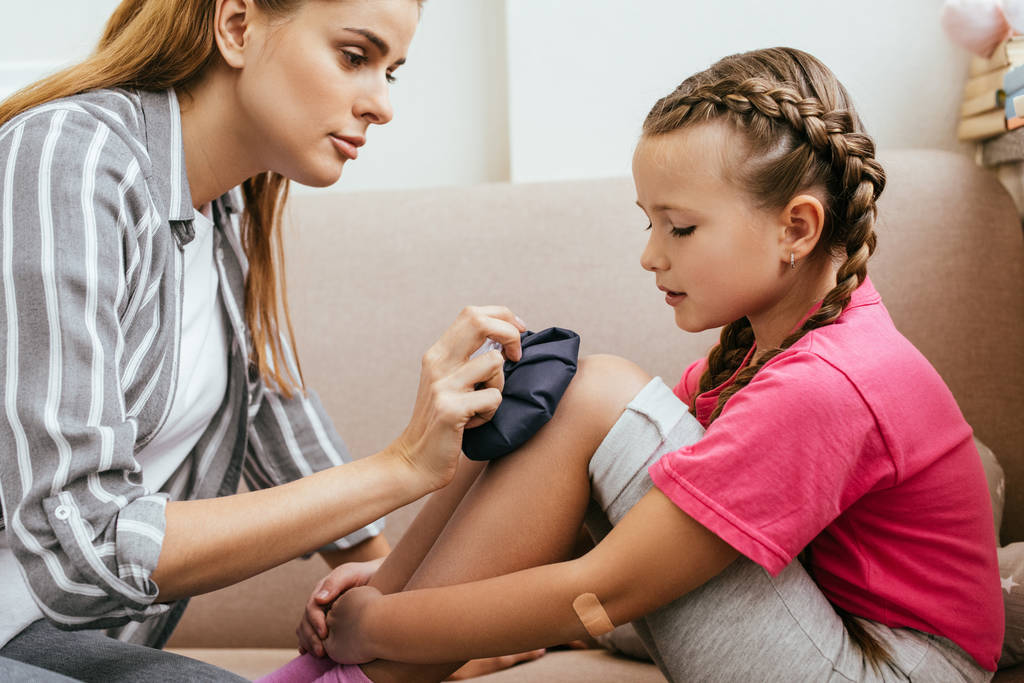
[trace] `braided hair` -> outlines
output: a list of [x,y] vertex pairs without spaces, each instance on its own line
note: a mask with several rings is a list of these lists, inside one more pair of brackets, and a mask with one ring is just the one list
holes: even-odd
[[[820,308],[776,348],[764,350],[720,395],[710,421],[716,419],[731,396],[748,384],[761,367],[811,330],[831,323],[838,318],[867,274],[866,262],[875,249],[876,201],[885,186],[885,173],[874,157],[875,147],[856,114],[847,92],[827,67],[811,55],[792,48],[772,48],[725,57],[705,71],[693,75],[654,105],[643,126],[644,136],[655,136],[721,118],[731,123],[743,136],[751,152],[733,173],[739,183],[764,207],[782,207],[801,190],[819,186],[825,190],[825,223],[817,249],[844,260],[838,270],[836,286],[827,293]],[[723,327],[719,342],[709,354],[707,368],[700,380],[699,393],[720,385],[736,372],[754,341],[750,321],[744,317]]]
[[[784,207],[798,192],[816,187],[824,190],[825,223],[816,250],[831,258],[842,259],[835,287],[826,294],[820,308],[775,348],[765,350],[720,393],[709,421],[714,421],[732,396],[748,384],[765,364],[812,330],[834,322],[849,303],[851,296],[867,276],[867,262],[877,246],[874,225],[877,212],[876,202],[885,185],[885,172],[874,157],[875,145],[864,131],[847,91],[827,67],[811,55],[791,48],[773,48],[729,56],[691,77],[655,104],[643,124],[644,137],[657,136],[706,122],[724,120],[740,133],[748,148],[729,175],[764,208]],[[699,381],[698,394],[725,383],[739,368],[755,340],[750,321],[744,317],[723,327],[718,345],[709,352],[707,368]],[[875,669],[891,659],[887,650],[853,616],[837,608],[849,634]],[[689,410],[696,414],[696,400]]]

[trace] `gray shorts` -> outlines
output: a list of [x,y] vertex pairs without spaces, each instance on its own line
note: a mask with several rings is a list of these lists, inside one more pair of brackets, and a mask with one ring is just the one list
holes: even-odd
[[[649,654],[670,681],[942,681],[989,681],[992,676],[949,639],[906,628],[891,628],[867,619],[858,620],[891,652],[893,664],[875,672],[846,632],[840,617],[799,562],[794,561],[775,578],[743,555],[719,575],[696,590],[633,623]],[[595,453],[590,464],[593,501],[586,517],[588,529],[599,541],[653,485],[646,469],[662,455],[699,440],[704,430],[660,378],[655,378],[634,398]]]

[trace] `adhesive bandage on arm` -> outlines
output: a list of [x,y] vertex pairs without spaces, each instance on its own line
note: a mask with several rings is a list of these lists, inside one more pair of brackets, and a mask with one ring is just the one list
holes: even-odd
[[604,608],[594,593],[584,593],[575,598],[572,604],[574,610],[587,631],[594,638],[606,634],[615,628]]

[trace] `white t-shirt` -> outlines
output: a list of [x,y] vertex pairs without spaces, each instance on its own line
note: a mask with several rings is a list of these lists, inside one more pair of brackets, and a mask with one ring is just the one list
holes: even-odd
[[186,458],[201,436],[223,400],[228,380],[228,346],[225,313],[219,303],[219,280],[214,258],[214,226],[209,217],[197,209],[194,222],[194,239],[184,247],[184,300],[181,315],[182,332],[176,389],[170,413],[157,434],[135,457],[143,468],[143,485],[152,491],[159,490]]
[[[181,313],[181,337],[176,388],[168,418],[156,435],[136,456],[143,469],[143,485],[151,491],[158,491],[186,459],[215,414],[225,395],[228,378],[228,350],[227,321],[219,299],[219,278],[214,257],[214,225],[208,214],[210,209],[208,204],[194,213],[194,239],[184,247],[184,296]],[[6,531],[0,534],[0,648],[32,622],[44,617],[32,597],[20,568],[9,546]],[[5,509],[4,518],[9,519]]]

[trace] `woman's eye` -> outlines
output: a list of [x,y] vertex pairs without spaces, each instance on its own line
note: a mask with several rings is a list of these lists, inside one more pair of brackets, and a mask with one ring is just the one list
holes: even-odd
[[342,50],[342,53],[349,64],[354,67],[358,67],[367,63],[368,59],[365,55],[355,52],[347,50]]
[[691,234],[696,230],[696,226],[682,227],[684,228],[676,227],[672,227],[671,234],[676,237],[682,237],[687,236]]
[[651,223],[650,221],[649,224],[643,229],[648,231],[652,229],[653,225],[652,221]]
[[398,79],[393,73],[389,72],[387,72],[385,76],[386,81],[390,84],[395,84],[398,80]]

